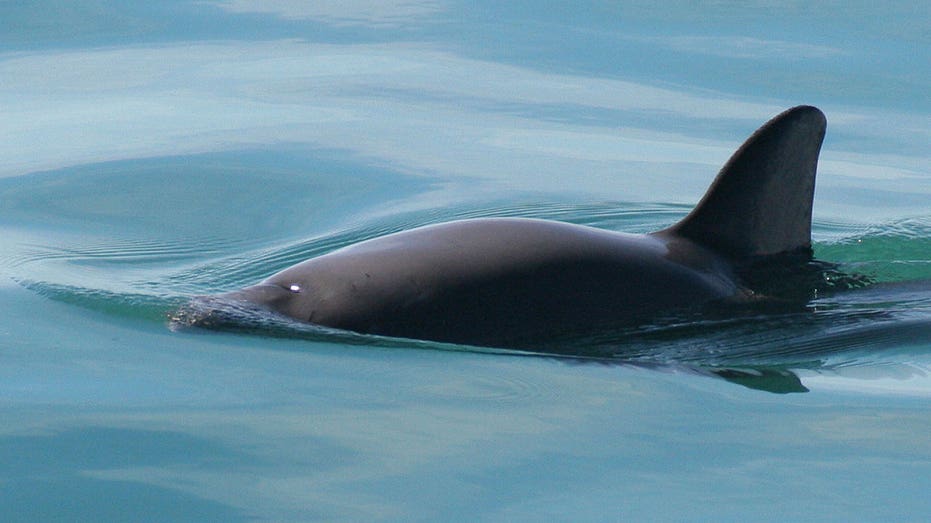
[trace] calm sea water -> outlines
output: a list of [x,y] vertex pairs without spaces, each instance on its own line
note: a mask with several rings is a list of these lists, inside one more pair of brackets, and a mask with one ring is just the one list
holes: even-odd
[[[931,153],[931,10],[922,3],[727,3],[578,2],[559,7],[547,3],[350,0],[343,2],[175,1],[103,2],[0,2],[0,515],[2,521],[372,521],[706,520],[923,521],[931,511]],[[190,296],[238,288],[303,259],[380,234],[461,217],[509,215],[541,217],[641,233],[669,225],[689,211],[733,149],[770,116],[799,103],[818,104],[830,119],[815,201],[815,255],[877,282],[865,288],[819,296],[804,311],[644,329],[622,339],[588,340],[569,358],[334,334],[171,332],[166,315]]]

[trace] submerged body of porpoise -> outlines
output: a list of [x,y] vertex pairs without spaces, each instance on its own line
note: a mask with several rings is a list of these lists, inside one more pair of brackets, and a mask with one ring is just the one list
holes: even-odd
[[[361,333],[487,346],[523,348],[556,336],[647,322],[658,315],[720,303],[738,304],[765,299],[742,274],[746,268],[776,258],[803,264],[811,260],[810,229],[817,162],[826,127],[825,116],[815,107],[801,106],[784,111],[756,131],[727,162],[700,203],[679,223],[650,235],[626,234],[548,220],[509,218],[472,219],[427,226],[364,241],[303,262],[275,274],[256,285],[214,297],[214,301],[245,302],[304,322]],[[211,325],[211,308],[206,306],[185,317],[188,324]]]

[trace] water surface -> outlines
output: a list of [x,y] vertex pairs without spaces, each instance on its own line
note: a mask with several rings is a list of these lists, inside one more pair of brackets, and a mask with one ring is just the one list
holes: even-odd
[[[658,520],[921,520],[930,510],[931,442],[931,204],[928,7],[910,3],[821,5],[750,3],[737,7],[711,2],[679,7],[587,2],[561,8],[532,3],[411,1],[278,4],[242,0],[226,2],[9,2],[0,6],[0,445],[0,511],[5,521],[90,520]],[[830,119],[815,198],[815,255],[875,283],[860,289],[820,293],[802,310],[662,324],[603,339],[578,340],[571,354],[530,354],[323,332],[172,332],[166,315],[191,296],[244,286],[299,261],[373,236],[452,219],[482,216],[537,216],[633,233],[666,227],[687,213],[733,150],[763,121],[800,102],[818,105]]]

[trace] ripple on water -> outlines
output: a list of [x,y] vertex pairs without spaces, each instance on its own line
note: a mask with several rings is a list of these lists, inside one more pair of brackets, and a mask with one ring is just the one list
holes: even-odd
[[854,270],[871,276],[878,281],[895,281],[931,279],[931,215],[898,220],[890,223],[853,227],[845,234],[836,236],[834,240],[816,245],[816,255],[821,258],[839,262]]
[[532,400],[554,398],[558,396],[558,387],[554,387],[551,383],[544,386],[543,382],[533,380],[533,373],[511,373],[507,375],[492,374],[490,370],[483,373],[481,369],[472,369],[467,373],[445,374],[442,382],[434,382],[419,387],[416,392],[436,398],[453,399],[463,401],[480,401],[492,403],[496,405],[519,404]]
[[[178,239],[75,237],[67,235],[18,235],[14,248],[7,247],[0,262],[18,282],[45,297],[112,314],[163,321],[192,295],[210,294],[251,284],[296,263],[366,239],[437,222],[492,216],[518,216],[559,220],[616,230],[645,232],[665,227],[680,218],[689,209],[676,205],[638,205],[603,202],[578,204],[525,201],[478,207],[465,205],[347,220],[344,226],[300,238],[270,238],[239,240],[219,238]],[[931,288],[925,283],[879,285],[847,293],[842,292],[817,298],[803,311],[787,314],[747,313],[724,317],[687,318],[565,342],[540,349],[539,354],[557,354],[573,358],[648,363],[708,366],[737,365],[780,365],[814,368],[868,361],[871,355],[894,347],[912,346],[927,350],[931,343]],[[895,282],[915,276],[931,281],[931,219],[913,219],[867,227],[830,223],[815,223],[821,234],[834,238],[815,245],[819,258],[842,261],[842,269],[885,275],[881,280]],[[517,354],[523,353],[362,335],[311,326],[278,317],[241,318],[241,332],[347,344]],[[488,376],[486,381],[462,383],[459,393],[500,401],[544,394],[534,383],[512,383]],[[443,390],[455,390],[454,383]]]

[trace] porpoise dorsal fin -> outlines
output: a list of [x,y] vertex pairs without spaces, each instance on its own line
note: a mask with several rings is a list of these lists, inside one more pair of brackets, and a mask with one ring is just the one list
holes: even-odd
[[728,160],[700,202],[683,220],[662,232],[681,236],[708,247],[736,260],[787,253],[807,252],[810,257],[812,207],[817,163],[826,128],[826,118],[819,109],[809,106],[798,106],[781,113],[759,128]]

